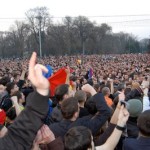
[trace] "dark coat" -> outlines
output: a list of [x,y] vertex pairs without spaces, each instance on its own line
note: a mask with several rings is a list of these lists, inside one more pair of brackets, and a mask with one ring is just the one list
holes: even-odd
[[139,137],[138,139],[130,138],[125,139],[124,142],[123,146],[123,150],[150,150],[150,138],[144,137]]
[[87,116],[80,118],[79,117],[76,121],[72,122],[68,120],[62,120],[61,122],[57,123],[55,123],[49,126],[53,133],[54,133],[55,137],[57,137],[61,136],[63,138],[66,132],[71,128],[75,126],[84,126],[90,129],[91,130],[93,135],[95,135],[108,119],[109,118],[111,113],[110,114],[110,109],[107,105],[105,101],[104,96],[100,93],[96,93],[92,98],[92,100],[96,102],[96,105],[98,112],[95,116]]
[[33,142],[37,133],[37,132],[43,124],[42,120],[44,119],[48,111],[48,96],[43,96],[36,92],[34,92],[30,94],[27,99],[27,103],[26,107],[16,119],[14,123],[8,128],[8,131],[6,135],[2,138],[0,138],[0,150],[31,150]]

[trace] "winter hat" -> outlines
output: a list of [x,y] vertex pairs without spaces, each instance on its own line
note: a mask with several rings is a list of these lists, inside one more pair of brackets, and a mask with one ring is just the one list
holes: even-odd
[[131,99],[128,101],[129,107],[128,112],[129,110],[130,117],[137,117],[142,113],[143,107],[142,102],[138,99]]

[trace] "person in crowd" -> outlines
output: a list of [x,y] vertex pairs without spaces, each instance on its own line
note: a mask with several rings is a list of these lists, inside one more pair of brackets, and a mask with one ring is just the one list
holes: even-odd
[[70,129],[69,130],[65,135],[64,140],[65,149],[68,150],[87,150],[91,149],[92,150],[96,149],[97,150],[114,150],[114,149],[119,141],[120,138],[123,131],[122,128],[124,128],[127,120],[128,120],[129,113],[128,113],[127,109],[122,107],[120,110],[119,115],[118,122],[116,127],[111,135],[103,145],[95,147],[94,145],[93,138],[91,131],[88,128],[81,126],[74,127]]
[[81,90],[80,90],[76,92],[74,97],[78,100],[80,110],[79,113],[79,118],[83,118],[81,117],[85,116],[89,115],[89,113],[86,107],[85,108],[85,104],[87,97],[85,92]]
[[139,115],[137,122],[137,125],[139,129],[139,137],[137,138],[127,138],[124,140],[123,149],[126,150],[140,150],[144,149],[145,150],[149,150],[150,148],[150,110],[147,110],[145,111]]
[[69,97],[69,85],[67,84],[64,84],[57,86],[55,92],[55,96],[56,100],[55,98],[56,107],[55,107],[50,115],[49,120],[48,118],[48,123],[49,125],[56,122],[60,122],[63,118],[61,111],[61,105],[63,100]]
[[10,108],[12,107],[12,103],[11,99],[10,99],[13,94],[20,89],[18,87],[14,82],[10,82],[6,84],[6,90],[7,94],[3,97],[0,103],[0,108],[4,110],[6,113],[9,109]]
[[0,139],[0,148],[6,150],[14,149],[16,150],[31,149],[37,132],[43,124],[42,120],[44,119],[48,111],[48,105],[49,83],[47,79],[43,77],[42,72],[43,71],[47,72],[47,70],[44,66],[40,65],[36,65],[36,53],[33,53],[29,64],[29,78],[36,90],[28,97],[27,103],[26,107],[14,122],[8,129],[7,134],[1,138]]
[[[37,59],[40,64],[36,64],[36,54],[33,52],[29,65],[29,71],[27,71],[28,67],[28,59],[1,59],[0,68],[0,138],[0,149],[17,149],[21,150],[23,149],[36,150],[41,149],[46,150],[59,150],[70,149],[74,144],[78,147],[79,143],[84,145],[85,140],[78,141],[74,138],[76,134],[85,139],[84,136],[87,135],[89,143],[86,148],[92,148],[91,145],[96,149],[110,149],[115,147],[120,150],[124,148],[125,150],[136,149],[149,149],[149,113],[150,91],[149,87],[150,83],[150,74],[149,70],[150,66],[150,54],[142,54],[100,55],[84,55],[84,63],[78,64],[77,65],[76,60],[80,59],[80,56],[49,56]],[[50,64],[55,75],[59,69],[67,67],[66,74],[66,81],[64,85],[57,84],[58,88],[53,82],[49,88],[50,82],[43,76],[43,72],[49,71],[43,66]],[[131,106],[128,110],[130,115],[125,128],[120,123],[118,124],[118,118],[119,112],[127,112],[126,108],[120,108],[120,100],[125,100]],[[86,92],[87,98],[85,106],[90,114],[79,119],[80,112],[79,105],[79,98],[73,97],[77,89],[77,95],[84,96],[84,94],[78,94],[78,92]],[[110,90],[110,97],[115,105],[112,117],[110,119],[110,109],[107,105],[101,92],[103,87],[108,87]],[[49,91],[53,91],[53,95],[56,98],[49,102]],[[71,75],[70,70],[74,70],[72,74],[78,79],[76,80],[69,81]],[[87,71],[90,67],[92,69],[90,80]],[[23,103],[24,98],[22,96],[21,92],[23,92],[25,96],[25,103]],[[125,97],[120,99],[120,95],[124,93]],[[124,114],[121,119],[123,119],[127,113],[122,113]],[[102,130],[102,126],[106,125],[106,128]],[[71,145],[69,139],[72,139],[73,143]],[[118,125],[122,128],[114,128]],[[83,108],[84,102],[80,103]],[[113,144],[111,148],[109,147],[110,143]],[[89,82],[92,86],[85,84]],[[57,83],[57,78],[55,78],[55,83]],[[94,140],[94,145],[90,143]],[[52,110],[47,108],[54,107]],[[65,137],[68,134],[70,138]],[[125,89],[124,85],[128,86]],[[88,78],[86,80],[86,74]],[[54,85],[56,90],[54,91]],[[119,139],[119,144],[117,145]]]
[[69,129],[70,128],[74,126],[79,126],[79,125],[88,127],[92,132],[92,133],[94,136],[97,132],[103,125],[108,119],[110,116],[110,110],[106,103],[102,94],[100,93],[96,93],[96,92],[93,87],[88,84],[87,84],[82,87],[82,88],[85,92],[89,92],[93,96],[92,99],[96,104],[98,113],[93,116],[86,117],[78,118],[79,114],[79,108],[78,101],[76,98],[72,97],[69,98],[64,100],[61,105],[61,111],[64,119],[61,122],[52,124],[49,126],[53,133],[54,133],[55,137],[59,137],[60,136],[63,138],[65,134]]
[[104,96],[106,102],[109,107],[112,107],[113,103],[112,99],[108,96],[110,96],[110,89],[108,87],[104,87],[102,90],[102,92]]

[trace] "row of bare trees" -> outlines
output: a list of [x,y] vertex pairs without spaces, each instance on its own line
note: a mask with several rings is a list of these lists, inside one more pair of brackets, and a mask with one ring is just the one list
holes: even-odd
[[99,25],[94,22],[91,22],[87,17],[81,16],[73,18],[68,16],[62,19],[62,23],[54,23],[52,18],[49,14],[47,7],[41,7],[39,8],[30,9],[30,10],[26,12],[26,21],[22,22],[16,21],[12,28],[6,32],[0,32],[0,53],[1,57],[21,57],[32,52],[33,51],[37,51],[39,54],[39,29],[41,32],[41,43],[42,51],[43,55],[58,55],[89,54],[98,54],[119,53],[142,53],[148,51],[149,40],[145,39],[138,41],[136,37],[130,34],[121,32],[119,33],[113,33],[110,25],[104,24]]

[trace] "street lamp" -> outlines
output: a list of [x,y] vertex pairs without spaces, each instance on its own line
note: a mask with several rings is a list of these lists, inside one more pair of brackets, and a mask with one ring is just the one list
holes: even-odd
[[40,57],[42,57],[42,53],[41,42],[41,27],[42,17],[40,13],[36,18],[38,19],[39,23],[39,45],[40,53]]
[[86,36],[85,32],[83,32],[82,43],[82,52],[84,56],[85,54],[85,44]]

